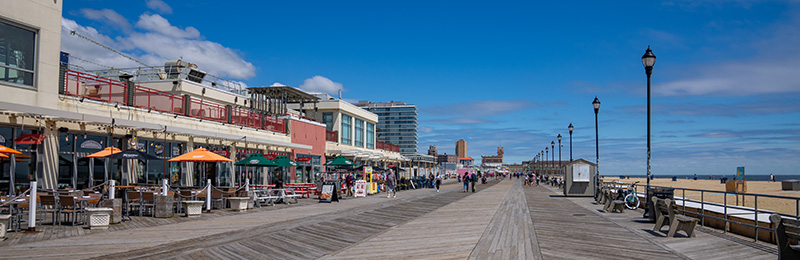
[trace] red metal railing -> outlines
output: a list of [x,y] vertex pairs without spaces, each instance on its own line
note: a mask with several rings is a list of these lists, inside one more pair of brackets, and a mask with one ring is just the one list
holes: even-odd
[[266,116],[262,119],[265,121],[264,125],[264,129],[267,130],[275,132],[286,133],[286,120],[271,116]]
[[150,109],[163,112],[183,114],[184,106],[183,97],[176,94],[156,90],[136,85],[134,87],[134,106],[141,108]]
[[262,115],[243,108],[232,108],[232,124],[249,127],[256,128],[261,128]]
[[227,107],[218,103],[206,100],[192,98],[191,101],[190,116],[193,117],[211,120],[221,122],[227,122]]
[[[127,95],[127,84],[121,81],[100,77],[95,75],[71,70],[67,70],[64,89],[66,95],[92,99],[112,103],[128,104]],[[135,107],[182,115],[185,115],[184,98],[180,95],[153,89],[134,84],[133,94]],[[272,116],[265,116],[240,107],[232,107],[231,112],[231,124],[282,133],[287,133],[286,125],[286,119],[282,119]],[[189,110],[189,117],[200,118],[224,123],[228,121],[228,107],[223,104],[198,98],[192,98]]]
[[127,98],[125,94],[127,87],[126,83],[111,79],[101,77],[91,74],[68,70],[66,75],[65,84],[65,92],[68,95],[114,103],[126,104]]
[[334,131],[328,130],[326,128],[326,141],[337,142],[338,142],[338,131]]
[[389,143],[378,141],[376,141],[376,149],[380,149],[388,151],[399,152],[399,146]]

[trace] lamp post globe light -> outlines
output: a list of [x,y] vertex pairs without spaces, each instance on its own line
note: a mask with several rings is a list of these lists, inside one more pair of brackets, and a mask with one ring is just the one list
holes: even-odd
[[559,152],[559,174],[560,172],[563,176],[563,172],[561,166],[561,143],[562,137],[559,133],[557,137],[558,142]]
[[651,167],[650,163],[651,157],[651,115],[650,80],[652,70],[656,60],[656,57],[653,53],[649,45],[645,53],[642,57],[642,63],[645,68],[647,79],[647,169],[646,198],[646,209],[644,215],[647,216],[649,215],[650,195],[650,191]]
[[596,137],[596,163],[595,186],[595,197],[596,199],[598,195],[599,181],[599,145],[598,122],[598,114],[601,103],[597,97],[596,96],[594,100],[592,103],[594,109],[595,115]]
[[571,163],[573,159],[572,154],[572,133],[574,129],[573,125],[570,122],[570,125],[568,127],[570,138],[570,161]]

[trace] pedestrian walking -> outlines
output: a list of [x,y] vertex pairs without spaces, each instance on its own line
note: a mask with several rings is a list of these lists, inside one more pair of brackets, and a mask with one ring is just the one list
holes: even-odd
[[477,181],[478,176],[474,173],[473,172],[470,176],[470,180],[472,192],[474,193],[475,191],[475,185]]
[[354,183],[354,177],[352,173],[351,173],[347,175],[345,182],[346,182],[347,190],[347,195],[349,196],[353,196],[353,192],[352,190]]
[[469,191],[469,178],[470,180],[469,173],[467,172],[465,173],[464,174],[462,178],[463,184],[464,193]]
[[436,192],[439,192],[440,187],[443,176],[442,176],[440,172],[435,178],[435,182]]
[[387,198],[394,197],[396,197],[396,190],[395,188],[397,183],[396,181],[396,177],[394,174],[392,169],[389,169],[389,173],[386,177],[386,181],[385,181],[387,192]]

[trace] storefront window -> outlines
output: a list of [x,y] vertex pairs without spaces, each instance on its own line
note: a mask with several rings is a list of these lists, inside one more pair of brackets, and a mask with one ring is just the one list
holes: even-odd
[[365,148],[374,149],[374,124],[370,123],[367,123],[366,138],[367,147]]

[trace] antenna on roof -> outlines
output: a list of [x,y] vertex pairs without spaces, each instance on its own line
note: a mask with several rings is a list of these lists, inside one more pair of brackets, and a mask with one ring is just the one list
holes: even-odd
[[342,97],[342,91],[340,88],[338,91],[338,99],[340,99],[341,101]]

